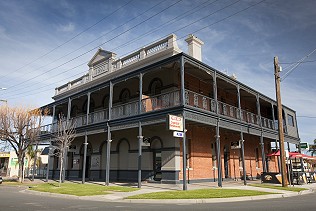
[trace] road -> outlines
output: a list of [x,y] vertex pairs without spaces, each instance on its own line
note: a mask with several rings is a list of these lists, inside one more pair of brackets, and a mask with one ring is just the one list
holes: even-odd
[[121,203],[113,202],[87,201],[87,200],[72,199],[65,197],[55,197],[43,195],[38,195],[22,192],[23,188],[18,187],[6,186],[0,185],[0,210],[6,211],[31,210],[33,211],[46,210],[123,210],[129,211],[130,210],[148,210],[152,211],[157,210],[203,210],[219,210],[250,211],[257,210],[255,211],[264,210],[275,210],[280,211],[284,210],[289,211],[293,210],[297,211],[302,210],[316,210],[316,193],[302,195],[295,197],[259,200],[255,201],[231,202],[227,198],[227,203],[194,204],[165,204],[161,203],[153,204],[129,203],[119,202]]

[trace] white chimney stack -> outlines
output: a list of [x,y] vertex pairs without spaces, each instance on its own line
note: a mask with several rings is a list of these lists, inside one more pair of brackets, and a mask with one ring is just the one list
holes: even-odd
[[202,61],[202,52],[201,48],[204,43],[204,42],[199,39],[195,36],[191,34],[190,34],[186,40],[185,40],[188,44],[188,54],[194,58],[200,61]]

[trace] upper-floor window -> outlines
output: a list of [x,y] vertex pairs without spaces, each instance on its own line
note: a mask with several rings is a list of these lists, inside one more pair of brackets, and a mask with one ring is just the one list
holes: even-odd
[[292,115],[288,114],[288,125],[295,127],[294,126],[294,117]]
[[102,105],[103,103],[103,108],[108,108],[109,104],[109,97],[107,94],[103,99]]
[[156,95],[161,94],[162,85],[162,81],[158,78],[156,78],[152,80],[150,84],[150,87],[149,87],[151,95]]
[[71,117],[73,117],[77,116],[79,110],[77,105],[73,105],[75,106],[72,106],[71,111]]
[[[94,112],[95,106],[94,100],[91,98],[90,100],[89,113]],[[83,105],[83,108],[82,109],[84,113],[87,113],[87,108],[88,100],[86,100]]]
[[130,98],[130,93],[129,89],[126,88],[122,90],[120,94],[120,100],[124,103],[128,102],[128,101]]

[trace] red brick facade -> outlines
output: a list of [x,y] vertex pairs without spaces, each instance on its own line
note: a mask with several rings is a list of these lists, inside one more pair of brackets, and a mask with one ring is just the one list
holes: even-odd
[[[187,144],[188,164],[187,177],[191,180],[208,179],[217,178],[217,168],[214,173],[213,167],[217,167],[215,146],[215,127],[191,126],[187,126]],[[240,133],[228,130],[220,129],[220,142],[221,154],[222,174],[224,179],[226,174],[227,178],[240,179],[242,175],[242,164],[240,150],[238,149],[231,149],[231,142],[240,140]],[[255,178],[260,175],[263,170],[262,165],[262,159],[260,141],[260,137],[247,134],[244,134],[245,158],[245,163],[247,176],[250,177]],[[275,171],[278,169],[277,159],[272,157],[269,161],[269,171]],[[265,154],[269,153],[269,144],[268,140],[264,140],[265,144]],[[182,169],[182,142],[180,145],[181,169]],[[225,171],[225,162],[227,163],[226,173]],[[179,176],[182,180],[182,170]]]

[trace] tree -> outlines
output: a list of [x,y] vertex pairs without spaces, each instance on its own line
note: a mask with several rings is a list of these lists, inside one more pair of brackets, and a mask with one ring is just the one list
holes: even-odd
[[[37,157],[37,154],[42,151],[39,149],[34,149],[33,145],[30,145],[27,147],[26,156],[29,162],[28,163],[28,171],[31,167],[31,166],[33,162],[33,171],[32,178],[34,181],[35,166],[39,167],[41,163],[41,161],[40,157]],[[36,144],[38,144],[37,142]]]
[[316,139],[314,139],[313,143],[314,141],[314,144],[309,146],[309,152],[310,150],[312,157],[316,151]]
[[57,131],[55,134],[55,138],[53,142],[54,150],[55,151],[54,155],[60,158],[60,168],[59,183],[59,187],[62,181],[62,176],[65,172],[64,163],[67,152],[68,149],[75,137],[75,126],[74,122],[65,119],[64,117],[60,116],[58,122],[57,127]]
[[26,154],[27,148],[35,143],[38,139],[40,134],[41,126],[44,120],[45,115],[49,112],[46,110],[36,109],[32,109],[25,107],[20,106],[14,107],[10,107],[7,105],[2,105],[0,108],[0,141],[9,143],[14,150],[18,158],[19,170],[18,172],[19,182],[23,182],[24,159]]

